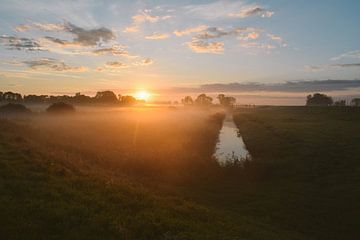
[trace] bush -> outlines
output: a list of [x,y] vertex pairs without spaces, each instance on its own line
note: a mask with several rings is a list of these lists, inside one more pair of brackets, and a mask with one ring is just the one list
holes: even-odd
[[73,105],[62,102],[57,102],[59,103],[55,103],[49,106],[46,111],[49,113],[74,113],[75,111],[75,109]]
[[31,111],[23,105],[21,104],[9,103],[0,107],[0,113],[17,113],[15,114],[24,113],[30,113]]

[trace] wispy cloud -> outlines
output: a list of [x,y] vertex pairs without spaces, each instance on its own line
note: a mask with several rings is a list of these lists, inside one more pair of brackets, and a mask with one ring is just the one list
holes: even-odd
[[101,48],[93,50],[92,53],[96,55],[107,55],[120,56],[124,56],[130,58],[134,58],[138,56],[132,55],[126,50],[125,50],[127,47],[123,45],[113,45],[113,46],[105,48]]
[[150,23],[155,23],[159,21],[164,20],[171,18],[171,16],[169,15],[161,16],[153,15],[151,14],[152,10],[142,10],[132,17],[132,24],[124,29],[123,32],[130,33],[134,33],[139,31],[140,29],[140,25],[147,22]]
[[165,33],[154,33],[154,34],[146,36],[145,35],[145,39],[152,40],[159,40],[166,39],[170,37],[169,34]]
[[108,62],[104,65],[106,65],[106,67],[115,68],[125,68],[130,67],[125,63],[117,61],[111,61],[113,62]]
[[360,50],[354,50],[356,51],[351,51],[340,55],[332,58],[330,59],[333,61],[339,60],[345,58],[360,58]]
[[192,41],[187,43],[187,46],[192,50],[197,53],[212,53],[219,54],[224,52],[224,43],[222,42],[205,42],[201,40],[194,40]]
[[22,62],[31,68],[31,69],[36,70],[54,71],[58,71],[62,72],[66,71],[67,72],[83,72],[87,70],[87,68],[82,66],[78,67],[76,67],[68,65],[62,61],[56,59],[48,58],[40,58],[42,59],[24,61]]
[[196,33],[201,32],[207,29],[209,27],[206,25],[200,25],[195,27],[189,28],[188,28],[181,30],[175,30],[174,33],[175,35],[180,37],[181,36],[189,35],[193,33]]
[[253,4],[249,5],[242,1],[215,1],[215,2],[204,4],[195,4],[186,6],[185,9],[189,15],[193,17],[202,18],[209,20],[215,20],[221,18],[235,17],[240,18],[244,18],[252,16],[270,17],[275,13],[257,4]]
[[360,80],[317,80],[315,81],[292,81],[281,83],[266,84],[260,83],[233,83],[225,84],[221,83],[215,84],[208,84],[200,86],[200,89],[205,92],[238,92],[261,91],[289,92],[307,92],[326,91],[330,91],[345,90],[353,88],[360,88]]
[[28,31],[34,29],[40,30],[43,31],[54,31],[56,30],[61,31],[65,30],[66,27],[65,24],[61,23],[42,23],[32,22],[34,23],[25,24],[21,24],[16,26],[15,29],[16,31],[21,32]]
[[305,65],[304,68],[307,71],[315,72],[328,70],[333,69],[351,68],[360,68],[360,63],[344,63],[340,64],[336,64],[320,65]]
[[230,17],[243,18],[249,17],[252,16],[260,16],[264,18],[268,18],[273,16],[274,12],[261,7],[262,6],[256,5],[252,6],[246,6],[240,9],[241,10],[237,12],[233,12],[228,14]]
[[20,37],[12,36],[8,36],[2,35],[4,36],[0,36],[0,40],[2,44],[8,47],[8,49],[14,50],[18,50],[37,51],[43,51],[45,50],[37,41],[33,39]]
[[350,63],[346,64],[334,64],[330,66],[344,68],[356,67],[360,67],[360,63]]
[[147,59],[144,59],[140,61],[134,62],[133,65],[136,66],[148,66],[153,64],[154,62],[154,60],[150,58],[145,58]]

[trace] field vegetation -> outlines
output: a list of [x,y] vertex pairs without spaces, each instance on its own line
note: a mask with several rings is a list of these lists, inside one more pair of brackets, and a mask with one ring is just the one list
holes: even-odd
[[356,239],[358,231],[360,168],[359,160],[360,152],[360,112],[358,108],[280,107],[241,108],[234,112],[234,119],[253,159],[242,166],[229,164],[222,168],[212,156],[224,115],[223,110],[215,108],[198,109],[186,108],[110,108],[78,108],[75,114],[56,115],[43,113],[23,116],[1,117],[0,125],[0,239]]

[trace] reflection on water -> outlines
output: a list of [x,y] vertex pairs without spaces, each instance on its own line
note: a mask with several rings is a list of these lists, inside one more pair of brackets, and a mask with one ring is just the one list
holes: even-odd
[[219,140],[216,147],[216,151],[213,156],[217,159],[220,164],[224,164],[230,161],[232,162],[237,161],[242,161],[249,157],[249,152],[248,152],[241,136],[240,135],[231,115],[227,115],[223,123],[223,125],[219,135]]

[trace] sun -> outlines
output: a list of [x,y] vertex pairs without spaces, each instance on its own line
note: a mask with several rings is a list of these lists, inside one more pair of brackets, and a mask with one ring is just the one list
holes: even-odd
[[139,91],[135,93],[136,100],[137,99],[147,101],[148,101],[151,95],[150,93],[144,90],[140,91]]

